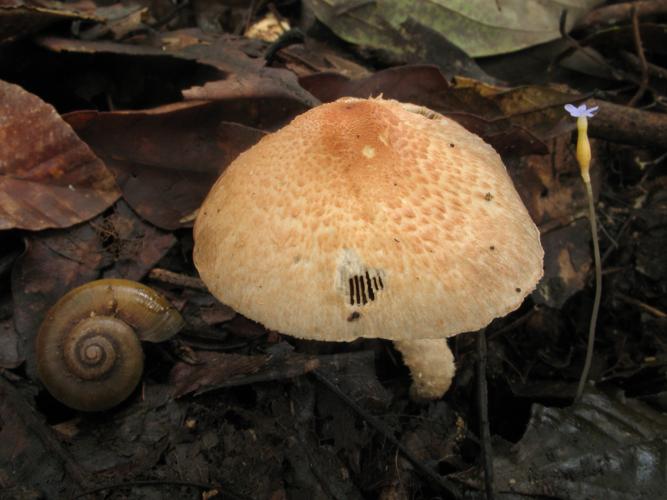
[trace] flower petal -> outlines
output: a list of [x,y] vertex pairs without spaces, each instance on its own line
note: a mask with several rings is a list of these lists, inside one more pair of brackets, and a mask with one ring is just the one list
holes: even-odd
[[564,107],[567,112],[573,117],[578,117],[578,108],[571,104],[566,104]]
[[572,117],[593,117],[598,110],[600,106],[596,106],[589,108],[587,108],[586,104],[582,104],[577,107],[571,104],[566,104],[564,107]]
[[599,108],[599,106],[596,106],[586,109],[586,116],[592,118],[598,110]]

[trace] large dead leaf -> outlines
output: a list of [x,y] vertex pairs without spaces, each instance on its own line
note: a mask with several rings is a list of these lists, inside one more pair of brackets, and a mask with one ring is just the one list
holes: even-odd
[[319,20],[347,42],[386,51],[400,57],[418,50],[415,46],[420,42],[418,35],[428,30],[447,40],[472,57],[480,57],[511,52],[559,38],[559,20],[563,9],[568,11],[568,29],[592,6],[599,4],[601,0],[387,0],[380,1],[349,0],[305,0]]
[[226,36],[216,37],[202,33],[196,30],[181,30],[154,36],[145,40],[143,44],[127,44],[103,41],[84,41],[53,37],[44,37],[38,40],[39,44],[51,50],[87,54],[109,53],[119,55],[170,58],[192,61],[218,70],[218,74],[208,74],[208,80],[217,82],[214,89],[194,87],[186,97],[198,99],[203,95],[213,99],[218,92],[221,99],[254,97],[259,98],[278,98],[295,102],[305,108],[315,106],[320,102],[298,85],[297,78],[292,72],[279,68],[266,67],[264,59],[256,54],[254,48],[247,46],[248,41],[238,37]]
[[[630,499],[652,499],[663,498],[667,482],[667,416],[640,402],[619,396],[611,397],[597,391],[587,393],[578,404],[565,408],[550,408],[535,404],[526,432],[521,440],[508,451],[494,454],[494,467],[497,491],[501,493],[565,499],[602,498],[611,500]],[[470,471],[461,475],[467,483],[479,486],[479,471]]]
[[109,207],[120,195],[112,175],[100,161],[60,117],[53,107],[15,85],[0,81],[0,183],[0,229],[19,228],[35,230],[48,228],[65,227],[87,220]]
[[225,122],[225,108],[214,104],[197,102],[165,106],[151,110],[131,112],[81,112],[68,114],[66,118],[79,134],[107,164],[114,172],[125,199],[144,219],[164,229],[175,229],[184,225],[180,220],[197,209],[212,184],[222,171],[238,154],[251,146],[264,135],[262,131],[239,124]]

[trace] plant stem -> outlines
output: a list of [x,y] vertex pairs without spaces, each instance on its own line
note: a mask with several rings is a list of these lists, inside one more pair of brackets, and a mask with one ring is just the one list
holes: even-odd
[[593,243],[595,272],[595,293],[593,306],[590,319],[586,356],[583,370],[579,382],[574,402],[577,402],[581,397],[588,378],[593,356],[596,327],[601,298],[602,286],[601,262],[598,237],[593,193],[590,180],[584,180],[588,200],[589,212],[589,219]]

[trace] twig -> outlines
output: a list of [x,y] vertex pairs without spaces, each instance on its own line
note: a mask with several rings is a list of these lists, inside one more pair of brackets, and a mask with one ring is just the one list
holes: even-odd
[[595,274],[595,293],[593,306],[590,319],[586,355],[584,366],[578,385],[575,400],[578,401],[582,396],[589,374],[593,356],[596,325],[600,305],[602,288],[602,278],[601,261],[599,245],[597,234],[597,228],[594,201],[592,189],[590,181],[584,182],[587,194],[589,210],[589,218],[593,243],[594,252]]
[[196,289],[204,291],[209,291],[201,279],[160,268],[154,268],[148,273],[148,278],[164,283],[181,287]]
[[461,492],[458,486],[440,475],[431,468],[420,461],[403,445],[383,423],[365,410],[346,394],[337,387],[331,380],[318,370],[314,370],[312,373],[317,380],[328,388],[380,433],[382,434],[384,438],[397,448],[402,454],[415,468],[415,470],[437,485],[445,492],[455,499],[461,498]]
[[570,44],[573,49],[578,50],[585,56],[595,63],[603,65],[605,67],[616,77],[619,71],[610,64],[596,52],[588,50],[569,34],[566,29],[567,23],[567,15],[568,11],[564,9],[561,14],[559,22],[559,30],[562,38]]
[[[647,62],[646,64],[649,77],[653,77],[658,78],[663,80],[667,80],[667,69],[652,63]],[[641,62],[637,56],[627,51],[623,50],[618,53],[622,58],[635,69],[641,71]]]
[[622,143],[643,147],[653,147],[663,150],[667,140],[667,114],[651,112],[598,100],[588,100],[584,102],[590,107],[598,105],[600,109],[595,120],[590,121],[590,136],[602,138],[606,141]]
[[628,296],[619,292],[615,292],[615,296],[626,303],[631,304],[637,306],[652,315],[658,318],[663,318],[667,317],[667,313],[655,307],[645,303],[639,300]]
[[483,330],[478,333],[477,346],[478,355],[477,360],[477,390],[478,396],[479,428],[483,459],[485,488],[486,492],[486,500],[494,500],[495,496],[494,479],[493,460],[488,413],[488,393],[486,373],[487,350],[486,335],[486,331]]
[[265,53],[266,66],[270,65],[278,52],[280,50],[291,45],[296,44],[303,43],[305,37],[302,31],[298,28],[292,28],[282,33],[278,39],[277,39],[268,46]]
[[643,96],[647,89],[649,80],[647,63],[643,49],[639,24],[638,13],[636,6],[634,4],[631,9],[632,15],[632,30],[635,47],[640,62],[641,76],[639,86],[635,94],[628,103],[628,106],[634,106]]
[[[630,215],[625,221],[619,230],[616,234],[614,240],[616,241],[620,241],[620,238],[623,237],[626,232],[634,220],[634,215]],[[619,247],[609,246],[605,252],[602,256],[601,262],[604,264],[610,256],[614,250],[615,250]]]
[[667,0],[646,0],[642,1],[625,2],[611,5],[606,5],[590,11],[576,24],[575,29],[590,29],[600,25],[613,25],[630,20],[632,15],[631,10],[636,7],[639,17],[657,16],[667,13]]

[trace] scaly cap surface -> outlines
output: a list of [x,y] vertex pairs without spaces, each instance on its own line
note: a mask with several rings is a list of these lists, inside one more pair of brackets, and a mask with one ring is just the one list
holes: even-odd
[[334,341],[350,341],[359,337],[377,337],[396,340],[440,338],[478,329],[517,308],[542,275],[543,252],[537,230],[516,191],[498,154],[484,141],[451,120],[429,110],[391,100],[346,98],[309,110],[238,157],[217,181],[201,208],[194,230],[194,260],[201,277],[217,299],[266,327],[296,337]]

